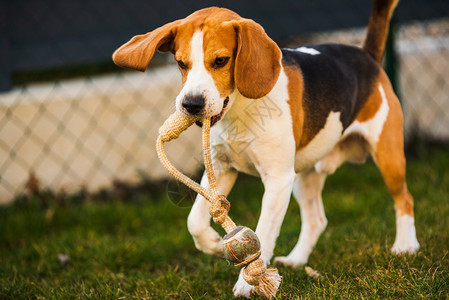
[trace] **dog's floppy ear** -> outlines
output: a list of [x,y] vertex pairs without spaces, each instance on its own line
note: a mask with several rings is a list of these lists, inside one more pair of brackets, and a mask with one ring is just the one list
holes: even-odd
[[236,21],[231,21],[237,33],[238,45],[235,63],[235,71],[234,75],[236,87],[242,95],[248,98],[257,99],[262,97],[269,93],[274,86],[279,76],[281,67],[280,63],[281,55],[281,50],[273,40],[267,35],[262,27],[251,19],[243,19]]
[[121,67],[138,70],[144,72],[146,69],[156,50],[163,52],[173,51],[173,42],[176,32],[176,28],[179,22],[179,20],[167,24],[154,30],[154,31],[141,35],[136,35],[129,41],[123,45],[114,52],[112,57],[115,64]]

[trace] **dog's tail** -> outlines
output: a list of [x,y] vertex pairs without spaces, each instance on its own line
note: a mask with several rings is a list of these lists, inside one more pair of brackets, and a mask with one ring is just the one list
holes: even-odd
[[370,18],[366,37],[363,45],[363,49],[374,58],[377,62],[381,63],[384,54],[385,46],[388,34],[390,21],[392,15],[394,10],[399,0],[374,0],[373,7]]

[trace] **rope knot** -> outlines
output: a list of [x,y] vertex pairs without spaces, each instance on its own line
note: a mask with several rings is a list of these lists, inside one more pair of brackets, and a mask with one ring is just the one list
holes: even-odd
[[253,261],[246,266],[243,270],[242,274],[245,281],[249,284],[254,286],[256,293],[264,297],[269,298],[275,297],[278,289],[281,282],[281,277],[276,269],[273,268],[267,269],[263,260],[259,258],[259,259]]
[[227,216],[230,209],[230,203],[226,198],[224,195],[218,195],[213,201],[209,209],[210,214],[212,217],[215,223],[220,224],[222,224],[225,220]]
[[242,274],[244,279],[247,283],[251,285],[256,286],[258,285],[261,279],[261,276],[265,273],[266,269],[265,265],[262,259],[256,259],[247,265],[244,269]]

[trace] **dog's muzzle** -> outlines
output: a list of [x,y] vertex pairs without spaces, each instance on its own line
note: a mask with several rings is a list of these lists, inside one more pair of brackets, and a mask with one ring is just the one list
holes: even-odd
[[[225,112],[225,110],[229,102],[229,97],[226,97],[223,103],[223,105],[222,109],[220,113],[211,117],[211,127],[219,121],[220,121],[223,116]],[[200,121],[196,121],[196,124],[201,127],[202,127],[202,122]]]
[[183,99],[182,104],[183,108],[190,114],[194,116],[200,114],[203,110],[205,106],[205,98],[201,96],[187,96]]

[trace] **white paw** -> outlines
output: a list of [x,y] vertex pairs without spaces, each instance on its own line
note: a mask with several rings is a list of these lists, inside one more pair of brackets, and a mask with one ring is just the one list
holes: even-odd
[[281,266],[286,266],[295,268],[301,266],[305,265],[307,263],[307,259],[303,260],[300,259],[298,260],[293,259],[288,256],[278,256],[280,257],[275,257],[274,261],[276,265]]
[[220,236],[216,231],[211,228],[204,231],[199,235],[193,235],[194,242],[197,249],[207,254],[216,256],[223,257],[223,245],[222,240]]
[[417,240],[416,239],[408,241],[396,240],[391,250],[393,253],[398,255],[401,254],[412,254],[416,252],[419,248],[420,246]]
[[239,278],[235,285],[233,289],[234,295],[236,297],[241,297],[250,298],[253,293],[255,293],[255,289],[254,286],[250,285],[243,279],[242,274],[240,274]]
[[397,231],[396,238],[394,244],[392,248],[392,252],[396,254],[400,254],[407,253],[412,254],[416,252],[419,248],[419,244],[416,237],[416,232],[414,224],[414,220],[413,216],[405,215],[400,216],[398,213],[397,220]]

